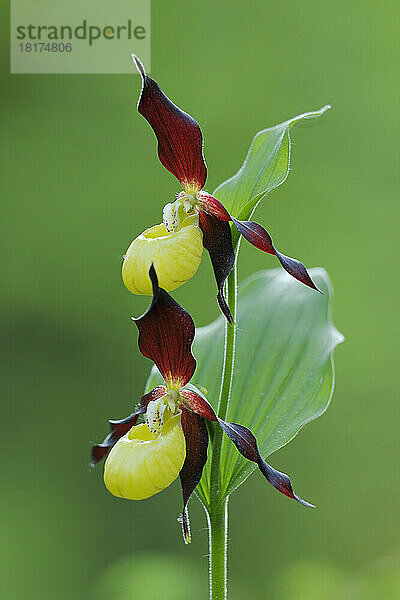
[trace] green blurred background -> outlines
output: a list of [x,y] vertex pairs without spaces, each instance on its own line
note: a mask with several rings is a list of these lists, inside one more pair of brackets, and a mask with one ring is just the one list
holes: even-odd
[[[231,497],[230,550],[231,598],[324,599],[370,600],[395,598],[400,589],[395,569],[400,555],[398,441],[399,398],[397,365],[399,285],[397,260],[398,224],[398,9],[393,1],[281,2],[220,0],[197,2],[152,0],[152,74],[174,100],[198,119],[204,132],[209,191],[237,170],[256,131],[330,102],[334,109],[312,126],[295,129],[291,172],[287,182],[269,196],[257,213],[281,250],[311,266],[326,266],[335,287],[334,320],[347,339],[336,351],[337,387],[330,410],[272,458],[271,463],[291,474],[299,492],[319,505],[316,511],[307,511],[273,491],[256,473]],[[9,75],[9,4],[2,2],[1,27],[2,103],[1,184],[3,198],[1,324],[4,411],[1,423],[2,463],[0,574],[1,598],[54,599],[207,598],[207,538],[205,517],[196,499],[191,502],[193,544],[185,548],[176,520],[181,502],[178,483],[149,501],[135,503],[114,499],[103,487],[100,468],[89,475],[87,466],[90,444],[105,435],[107,417],[124,417],[141,394],[151,364],[137,353],[136,334],[128,316],[142,312],[147,301],[128,294],[120,280],[121,256],[133,237],[160,219],[161,208],[175,193],[179,186],[157,161],[153,134],[135,109],[141,81],[134,75]],[[209,260],[206,256],[196,277],[174,294],[202,326],[218,315]],[[272,258],[243,244],[239,277],[277,265]],[[148,579],[157,581],[159,589],[148,592]]]

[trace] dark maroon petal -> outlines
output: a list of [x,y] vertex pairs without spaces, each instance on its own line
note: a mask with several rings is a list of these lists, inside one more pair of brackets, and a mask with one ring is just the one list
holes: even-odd
[[101,461],[120,438],[126,434],[137,422],[139,415],[145,413],[149,402],[162,397],[166,392],[166,388],[163,386],[158,386],[147,394],[143,396],[136,410],[130,415],[120,420],[109,420],[109,423],[111,431],[106,437],[102,443],[92,447],[92,456],[89,468],[93,469],[97,463]]
[[207,460],[208,434],[204,418],[192,412],[187,411],[183,407],[181,421],[186,441],[186,456],[184,464],[180,472],[180,476],[183,498],[182,527],[185,543],[190,543],[190,525],[187,505],[191,495],[201,479],[203,468]]
[[176,106],[162,91],[157,83],[146,74],[143,66],[137,57],[133,56],[134,61],[142,77],[142,89],[138,105],[138,111],[144,116],[151,126],[158,140],[158,155],[162,165],[177,178],[185,190],[197,191],[203,188],[207,175],[207,171],[203,153],[203,143],[201,130],[197,122],[189,115]]
[[303,264],[297,260],[280,253],[274,246],[271,238],[267,231],[262,226],[255,222],[249,221],[240,221],[232,217],[232,221],[242,235],[248,241],[254,246],[265,252],[276,256],[285,270],[295,278],[304,284],[322,293],[315,285]]
[[262,458],[259,452],[256,439],[250,430],[243,426],[238,424],[225,422],[221,419],[218,419],[219,424],[238,449],[241,454],[246,458],[257,464],[261,472],[265,477],[269,483],[273,485],[277,490],[289,497],[296,500],[303,505],[309,507],[315,506],[303,500],[294,493],[289,477],[285,474],[276,470],[265,462]]
[[153,286],[153,301],[146,313],[138,319],[132,318],[139,330],[139,348],[143,355],[154,361],[165,381],[170,384],[175,384],[182,387],[189,382],[195,370],[196,362],[191,352],[191,348],[195,333],[194,323],[189,313],[184,310],[166,291],[159,287],[156,273],[153,264],[148,272]]
[[213,421],[217,421],[216,415],[212,407],[205,399],[195,392],[190,390],[184,389],[179,391],[183,399],[183,404],[186,408],[195,413],[209,420]]
[[107,435],[103,442],[92,447],[92,456],[89,468],[91,469],[104,458],[110,449],[115,445],[118,440],[130,430],[132,426],[136,425],[139,415],[144,413],[146,409],[143,407],[139,407],[130,415],[120,421],[109,421],[111,433]]
[[227,319],[229,323],[233,323],[233,319],[227,303],[223,293],[223,287],[225,281],[232,270],[235,259],[235,255],[232,240],[231,229],[229,223],[203,211],[199,211],[199,223],[203,233],[203,245],[209,252],[218,288],[217,300],[221,310]]
[[197,192],[196,197],[200,210],[205,212],[223,221],[230,221],[231,217],[221,202],[205,192]]

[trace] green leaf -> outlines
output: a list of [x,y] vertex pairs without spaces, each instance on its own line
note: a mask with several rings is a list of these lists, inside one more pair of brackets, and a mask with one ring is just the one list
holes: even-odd
[[324,114],[331,107],[327,105],[318,110],[302,114],[273,127],[258,132],[252,142],[244,163],[235,175],[218,186],[212,194],[222,202],[228,211],[235,217],[242,220],[248,220],[261,200],[272,190],[283,183],[288,176],[290,163],[290,131],[292,126],[301,121],[315,118]]
[[[320,268],[311,270],[312,277],[324,295],[319,294],[300,284],[282,270],[262,271],[245,280],[239,288],[237,346],[234,376],[227,420],[249,427],[256,436],[263,459],[290,441],[304,425],[321,415],[329,404],[333,387],[333,371],[332,354],[334,347],[344,339],[333,325],[330,318],[331,285],[327,273]],[[208,400],[217,411],[221,375],[225,324],[222,316],[211,324],[197,330],[193,351],[198,363],[193,382],[206,388]],[[222,450],[221,497],[227,496],[242,483],[257,466],[243,458],[229,439],[225,435]],[[208,505],[210,456],[197,491],[204,503]],[[148,390],[160,383],[159,374],[153,369],[147,385]]]

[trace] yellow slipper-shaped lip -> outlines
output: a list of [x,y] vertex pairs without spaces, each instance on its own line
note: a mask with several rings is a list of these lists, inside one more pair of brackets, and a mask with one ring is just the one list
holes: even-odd
[[181,412],[165,419],[162,431],[159,435],[152,434],[146,423],[135,426],[115,444],[110,453],[105,464],[104,475],[104,481],[107,488],[114,496],[134,500],[140,500],[153,496],[167,487],[177,478],[184,463],[186,452],[186,443],[181,424]]
[[178,231],[168,231],[163,224],[156,225],[146,230],[133,241],[126,252],[122,268],[122,277],[125,285],[132,293],[140,295],[152,295],[152,285],[148,274],[152,263],[157,273],[160,287],[167,291],[172,291],[190,279],[196,273],[202,258],[203,246],[202,233],[194,218],[188,217]]

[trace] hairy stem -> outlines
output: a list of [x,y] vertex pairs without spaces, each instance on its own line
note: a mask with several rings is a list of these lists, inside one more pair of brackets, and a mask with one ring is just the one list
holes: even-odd
[[228,497],[224,501],[212,507],[208,516],[209,535],[210,593],[210,600],[225,600],[227,597],[227,541],[228,519]]
[[[210,583],[210,600],[225,600],[227,596],[227,538],[228,516],[228,498],[221,500],[221,453],[223,437],[223,431],[218,425],[215,429],[212,445],[212,453],[210,487],[210,502],[208,518],[209,529]],[[236,326],[225,323],[225,341],[223,369],[218,409],[218,416],[225,420],[228,411],[234,367],[236,336]],[[226,291],[227,299],[234,321],[236,321],[237,289],[237,270],[235,262],[234,268],[227,280]]]

